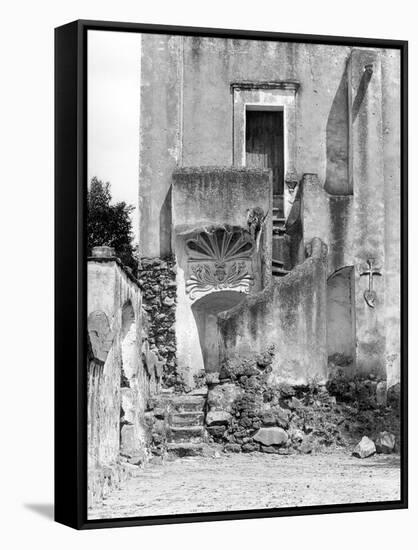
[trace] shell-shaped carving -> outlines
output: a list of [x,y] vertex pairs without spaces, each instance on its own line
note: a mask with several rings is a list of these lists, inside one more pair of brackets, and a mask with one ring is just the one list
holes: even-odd
[[202,232],[187,241],[186,245],[189,255],[189,261],[204,261],[213,260],[219,262],[235,261],[249,258],[253,252],[254,242],[249,234],[241,230],[218,228],[211,232]]

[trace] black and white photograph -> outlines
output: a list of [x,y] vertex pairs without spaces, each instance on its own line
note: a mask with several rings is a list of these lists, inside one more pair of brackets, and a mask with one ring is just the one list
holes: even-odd
[[402,503],[402,414],[401,278],[402,52],[399,46],[295,40],[224,37],[215,36],[92,29],[87,30],[87,358],[87,492],[88,520],[99,520],[374,503]]

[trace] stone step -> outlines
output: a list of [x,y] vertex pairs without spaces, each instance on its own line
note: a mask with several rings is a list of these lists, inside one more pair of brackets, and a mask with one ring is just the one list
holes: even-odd
[[188,395],[193,396],[198,396],[207,397],[208,392],[208,388],[205,384],[205,386],[198,388],[193,389]]
[[200,426],[191,426],[175,427],[171,426],[170,431],[168,435],[168,439],[172,442],[197,442],[202,441],[205,434],[204,425]]
[[170,403],[171,407],[174,411],[181,412],[190,412],[194,411],[199,412],[203,410],[205,403],[205,397],[198,395],[183,395],[179,396],[172,396],[170,399]]
[[284,225],[273,225],[272,232],[273,238],[277,236],[281,237],[285,237],[286,233],[286,229]]
[[283,269],[284,267],[284,262],[278,259],[274,258],[272,260],[272,267],[275,268],[279,268]]
[[272,246],[272,256],[273,260],[280,262],[284,265],[280,266],[285,269],[290,269],[291,267],[290,257],[289,244],[288,237],[284,235],[273,235]]
[[197,456],[202,456],[204,448],[204,443],[169,443],[167,446],[167,451],[171,454],[178,457]]
[[283,195],[278,195],[274,194],[273,197],[273,209],[276,209],[283,213],[284,207],[284,199]]
[[172,413],[170,421],[171,426],[176,427],[190,426],[188,427],[196,426],[203,426],[204,414],[201,410],[200,412],[190,412]]
[[281,268],[273,267],[272,270],[272,275],[276,277],[281,277],[286,276],[289,272],[288,270]]

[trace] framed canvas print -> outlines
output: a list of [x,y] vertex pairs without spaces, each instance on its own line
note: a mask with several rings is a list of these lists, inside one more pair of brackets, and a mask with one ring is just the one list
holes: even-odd
[[402,41],[80,21],[56,28],[56,521],[78,528],[87,528],[401,508],[407,507],[407,162],[407,43]]

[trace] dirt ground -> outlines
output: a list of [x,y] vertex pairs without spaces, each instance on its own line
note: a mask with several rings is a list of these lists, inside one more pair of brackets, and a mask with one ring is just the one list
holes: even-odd
[[102,504],[89,512],[89,519],[110,518],[188,513],[199,513],[313,505],[386,501],[400,499],[400,470],[399,455],[378,455],[365,459],[359,459],[351,456],[346,452],[334,452],[330,454],[284,456],[259,453],[241,454],[220,454],[213,458],[203,457],[184,458],[162,464],[149,465],[127,481],[122,487],[108,495]]

